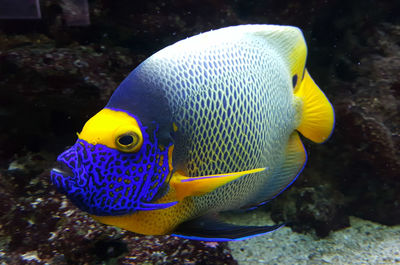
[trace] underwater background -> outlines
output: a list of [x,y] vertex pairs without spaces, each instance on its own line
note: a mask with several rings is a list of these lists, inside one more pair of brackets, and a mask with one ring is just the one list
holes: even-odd
[[[0,0],[0,264],[400,264],[400,1],[343,1],[325,0],[303,1],[283,0],[279,1],[213,0],[198,1],[70,0],[12,1]],[[258,224],[288,222],[288,226],[270,234],[234,243],[209,243],[168,236],[143,236],[97,223],[74,206],[50,184],[49,171],[59,153],[76,140],[76,134],[87,120],[104,106],[113,91],[129,72],[147,57],[164,47],[184,38],[213,29],[240,24],[276,24],[297,26],[303,30],[309,48],[307,67],[316,82],[332,102],[336,113],[336,127],[331,139],[323,145],[315,145],[304,139],[309,158],[305,170],[291,187],[269,204],[238,219],[234,214],[225,216],[233,222]]]

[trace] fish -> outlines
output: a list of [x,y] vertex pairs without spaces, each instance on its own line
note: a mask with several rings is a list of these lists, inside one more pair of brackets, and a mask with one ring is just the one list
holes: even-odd
[[238,25],[205,32],[177,42],[157,52],[138,65],[121,83],[113,93],[105,107],[86,122],[74,145],[58,156],[56,165],[50,172],[51,181],[70,201],[97,221],[144,235],[172,235],[196,240],[213,241],[227,241],[240,240],[268,233],[279,228],[284,224],[265,226],[238,225],[225,222],[219,217],[221,212],[255,208],[272,200],[293,183],[305,166],[307,157],[300,135],[316,143],[324,143],[330,136],[334,128],[334,109],[325,95],[314,82],[305,66],[307,54],[307,46],[302,32],[298,27],[277,25]]

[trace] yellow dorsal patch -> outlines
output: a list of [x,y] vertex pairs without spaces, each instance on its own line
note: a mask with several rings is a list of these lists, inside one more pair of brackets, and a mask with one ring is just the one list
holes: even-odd
[[217,188],[222,186],[245,175],[251,174],[265,170],[267,168],[259,168],[251,170],[224,174],[220,174],[189,178],[178,172],[175,172],[172,177],[170,182],[170,186],[176,190],[176,198],[180,201],[184,198],[190,196],[199,196],[211,192]]
[[307,54],[307,48],[305,40],[303,35],[300,29],[296,27],[288,26],[279,26],[269,25],[266,27],[260,27],[260,32],[252,33],[259,36],[263,36],[268,43],[280,54],[287,67],[291,80],[292,81],[296,81],[293,89],[298,89],[301,78],[302,80]]
[[142,133],[137,121],[133,117],[122,111],[118,111],[109,109],[103,109],[87,121],[78,137],[83,140],[91,144],[102,144],[107,146],[111,148],[118,149],[116,142],[116,138],[121,135],[128,132],[133,132],[137,134],[139,142],[138,147],[142,146],[143,140]]
[[297,129],[305,137],[317,143],[321,143],[328,139],[333,129],[334,123],[334,111],[332,105],[324,94],[315,83],[307,71],[306,72],[300,86],[295,92],[295,96],[301,99],[302,103],[301,118],[300,124]]
[[290,51],[289,50],[288,57],[289,68],[290,74],[291,79],[292,77],[292,82],[296,79],[293,89],[295,91],[299,88],[301,79],[303,77],[306,60],[307,54],[307,47],[303,36],[301,32],[297,33],[291,40],[295,43]]

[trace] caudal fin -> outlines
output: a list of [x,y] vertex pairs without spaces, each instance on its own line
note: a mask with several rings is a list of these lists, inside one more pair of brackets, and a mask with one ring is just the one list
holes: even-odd
[[317,143],[321,143],[327,140],[333,131],[334,125],[334,110],[331,104],[325,95],[314,82],[306,69],[306,71],[301,84],[298,89],[293,93],[302,100],[303,104],[300,124],[297,130],[305,137]]

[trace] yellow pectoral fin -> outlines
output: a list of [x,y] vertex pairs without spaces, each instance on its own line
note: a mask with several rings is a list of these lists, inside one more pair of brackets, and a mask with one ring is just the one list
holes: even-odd
[[239,172],[212,175],[197,177],[190,178],[183,175],[177,172],[174,173],[171,179],[170,184],[176,191],[176,196],[179,201],[186,197],[191,196],[197,196],[205,194],[211,192],[217,188],[237,179],[245,175],[256,173],[267,169],[265,168],[258,168],[256,169]]
[[334,111],[332,105],[324,94],[315,83],[307,70],[298,90],[295,91],[295,95],[302,100],[303,103],[300,126],[296,129],[305,137],[317,143],[321,143],[328,139],[334,127]]

